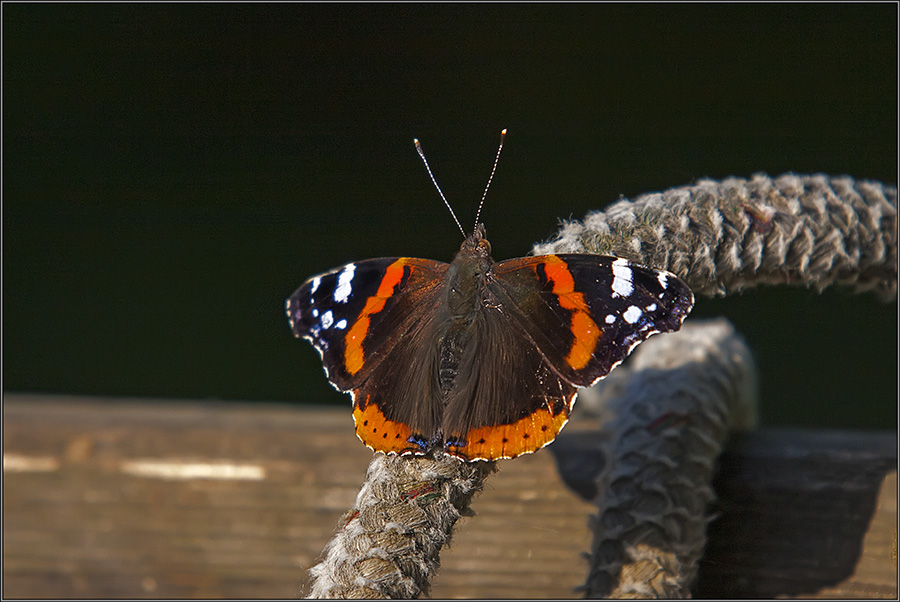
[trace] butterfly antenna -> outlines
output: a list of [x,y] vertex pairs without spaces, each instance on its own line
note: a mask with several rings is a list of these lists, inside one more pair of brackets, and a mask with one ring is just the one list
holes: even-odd
[[489,188],[495,173],[499,159],[500,154],[502,150],[507,130],[505,127],[501,133],[500,143],[487,184],[485,188],[477,210],[475,221],[475,227],[477,228],[479,217]]
[[456,224],[463,235],[463,238],[467,236],[452,208],[438,184],[427,161],[420,143],[417,137],[414,141],[417,151],[424,164],[433,184],[450,212]]

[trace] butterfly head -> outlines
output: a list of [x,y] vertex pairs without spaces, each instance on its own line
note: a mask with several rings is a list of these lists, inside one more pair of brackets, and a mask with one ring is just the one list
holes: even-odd
[[475,227],[473,233],[465,239],[460,248],[460,254],[464,254],[471,257],[478,258],[490,258],[491,246],[486,237],[486,229],[483,223],[478,223]]

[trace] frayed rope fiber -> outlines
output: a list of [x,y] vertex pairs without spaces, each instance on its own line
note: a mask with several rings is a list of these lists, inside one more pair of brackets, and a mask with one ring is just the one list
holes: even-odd
[[439,555],[443,546],[449,542],[453,526],[460,517],[472,514],[469,505],[474,494],[480,490],[487,475],[495,470],[494,462],[465,463],[443,453],[438,457],[402,457],[377,453],[370,464],[364,484],[357,497],[355,505],[344,517],[344,525],[326,546],[324,559],[310,570],[312,583],[308,598],[414,598],[428,594],[430,584],[439,565]]
[[534,246],[532,254],[569,253],[609,254],[673,272],[687,282],[695,294],[719,296],[764,284],[785,284],[822,289],[835,284],[852,286],[856,292],[872,291],[885,301],[897,296],[897,188],[872,181],[858,181],[848,177],[787,174],[774,178],[758,173],[750,179],[701,180],[695,184],[613,203],[603,212],[589,213],[583,222],[566,222],[552,241]]

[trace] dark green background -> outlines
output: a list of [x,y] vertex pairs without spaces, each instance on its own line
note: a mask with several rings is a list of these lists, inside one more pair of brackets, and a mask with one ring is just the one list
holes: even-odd
[[[3,369],[5,390],[166,397],[349,402],[327,385],[313,348],[290,337],[282,302],[306,277],[351,260],[390,254],[450,259],[461,240],[413,150],[412,137],[420,137],[438,178],[465,225],[470,224],[503,126],[511,131],[484,214],[497,260],[526,253],[533,242],[552,235],[560,218],[577,217],[615,200],[711,177],[820,172],[897,183],[897,5],[863,5],[132,5],[4,4]],[[897,306],[836,289],[820,296],[809,291],[768,288],[732,298],[699,301],[693,317],[727,315],[744,333],[758,357],[762,382],[762,415],[766,423],[883,427],[896,425]]]

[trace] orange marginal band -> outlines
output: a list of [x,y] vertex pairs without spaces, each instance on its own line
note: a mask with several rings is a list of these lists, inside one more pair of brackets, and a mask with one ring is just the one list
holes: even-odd
[[531,453],[553,441],[568,419],[568,412],[562,412],[554,416],[547,407],[542,407],[528,416],[510,424],[480,427],[469,431],[465,436],[466,442],[465,446],[447,445],[446,452],[470,460],[492,460],[504,458],[512,458],[527,453]]
[[589,310],[582,293],[574,291],[574,280],[565,262],[554,255],[550,255],[545,258],[544,266],[546,275],[553,285],[553,291],[558,297],[561,308],[572,310],[571,323],[571,330],[574,338],[570,351],[565,359],[571,368],[578,370],[583,368],[587,365],[594,353],[601,331],[597,324],[590,317]]
[[405,452],[416,451],[417,447],[409,441],[412,434],[411,429],[404,424],[387,419],[376,404],[367,403],[368,399],[363,403],[357,403],[354,408],[353,415],[355,422],[357,435],[364,444],[376,451],[388,453],[397,453],[401,454]]
[[394,287],[402,281],[406,259],[400,258],[388,266],[376,293],[367,299],[364,307],[359,316],[345,336],[345,350],[344,355],[346,371],[352,376],[362,368],[364,361],[363,342],[367,335],[370,323],[370,316],[383,310],[387,299],[392,295]]

